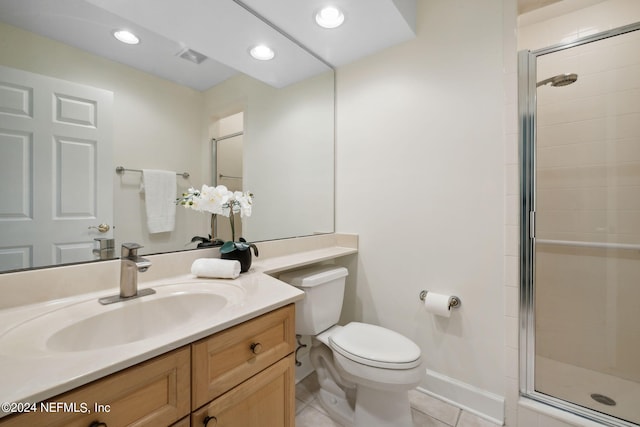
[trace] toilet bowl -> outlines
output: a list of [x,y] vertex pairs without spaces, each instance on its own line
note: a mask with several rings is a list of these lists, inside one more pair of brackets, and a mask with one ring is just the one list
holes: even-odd
[[320,383],[319,397],[321,404],[331,417],[345,426],[364,427],[411,427],[412,423],[408,392],[419,384],[425,375],[420,348],[409,339],[398,333],[379,326],[358,322],[351,322],[344,326],[337,326],[343,300],[345,279],[348,273],[345,268],[332,266],[320,266],[283,274],[279,279],[303,289],[306,298],[296,304],[296,334],[313,336],[310,358]]

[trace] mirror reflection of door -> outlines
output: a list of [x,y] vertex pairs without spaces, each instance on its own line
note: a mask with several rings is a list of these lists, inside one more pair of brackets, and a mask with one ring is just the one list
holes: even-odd
[[0,69],[0,271],[55,264],[88,261],[97,258],[93,250],[96,245],[95,238],[112,238],[113,212],[111,208],[112,192],[112,124],[111,113],[113,98],[112,92],[1,66]]
[[[243,113],[239,113],[220,120],[217,124],[219,129],[218,131],[220,136],[216,138],[215,157],[216,185],[224,185],[231,191],[243,191],[243,134],[242,130],[243,124]],[[226,241],[231,239],[231,232],[230,223],[227,217],[218,216],[216,222],[215,237]],[[236,241],[242,236],[243,227],[239,215],[236,215],[234,226]]]

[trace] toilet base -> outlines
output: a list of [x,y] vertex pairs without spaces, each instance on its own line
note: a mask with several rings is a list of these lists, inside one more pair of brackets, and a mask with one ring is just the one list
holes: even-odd
[[311,363],[316,372],[320,388],[318,396],[322,407],[326,410],[330,417],[339,422],[345,427],[354,427],[355,390],[356,391],[355,385],[343,380],[334,366],[333,353],[328,347],[318,340],[313,339],[310,354]]
[[412,427],[413,425],[411,410],[408,397],[408,392],[388,392],[377,389],[368,388],[359,385],[357,388],[357,395],[355,411],[354,427],[376,426],[377,427]]
[[321,405],[331,417],[345,427],[414,427],[408,397],[408,393],[386,392],[359,386],[357,390],[357,397],[355,401],[355,408],[348,398],[344,394],[338,395],[320,388],[318,395]]
[[339,367],[335,363],[335,355],[330,349],[318,340],[314,340],[310,353],[310,358],[316,372],[320,386],[319,395],[319,401],[330,417],[346,427],[412,427],[412,421],[411,410],[408,397],[408,388],[414,388],[408,385],[403,391],[393,386],[388,390],[356,383],[340,374]]
[[325,409],[332,419],[339,422],[343,427],[355,427],[354,418],[354,408],[344,394],[340,395],[333,394],[329,391],[322,389],[320,389],[318,393],[318,397],[322,407]]

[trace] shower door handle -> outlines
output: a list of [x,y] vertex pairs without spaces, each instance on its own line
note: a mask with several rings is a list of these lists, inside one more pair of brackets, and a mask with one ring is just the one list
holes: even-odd
[[535,211],[530,211],[529,214],[529,235],[530,239],[534,239],[535,237]]

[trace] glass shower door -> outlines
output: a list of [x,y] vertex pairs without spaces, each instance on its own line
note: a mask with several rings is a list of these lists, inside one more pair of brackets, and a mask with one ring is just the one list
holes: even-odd
[[640,31],[632,31],[534,55],[535,89],[530,81],[532,115],[527,118],[533,138],[530,144],[524,143],[526,169],[524,182],[525,206],[523,243],[528,261],[523,265],[526,284],[523,289],[527,312],[526,377],[525,393],[611,425],[640,425]]

